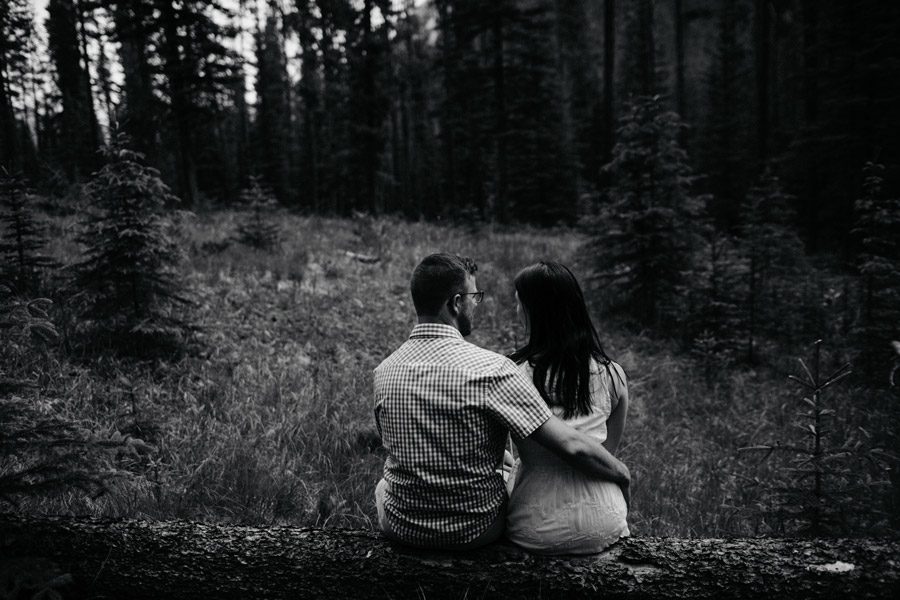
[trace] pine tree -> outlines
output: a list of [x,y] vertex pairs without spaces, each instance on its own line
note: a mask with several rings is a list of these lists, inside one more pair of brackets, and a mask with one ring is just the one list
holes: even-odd
[[28,193],[24,183],[20,178],[9,175],[0,167],[0,227],[0,277],[14,283],[20,293],[34,293],[38,291],[41,271],[56,266],[56,262],[41,253],[47,241],[44,229],[34,216],[30,203],[31,197]]
[[887,385],[889,371],[894,359],[891,342],[900,339],[900,199],[884,194],[883,179],[884,165],[868,162],[864,169],[863,193],[855,203],[855,226],[853,230],[859,244],[859,252],[857,258],[858,270],[861,282],[861,309],[856,329],[858,360],[858,369],[870,377],[872,382],[879,386]]
[[277,244],[280,236],[280,229],[277,223],[270,222],[270,218],[277,208],[277,203],[271,194],[261,185],[259,176],[252,175],[250,179],[250,186],[242,191],[241,198],[247,214],[238,226],[237,235],[238,241],[255,248],[266,249],[271,248]]
[[709,191],[713,200],[709,209],[718,226],[732,232],[737,222],[739,204],[753,176],[746,167],[754,162],[748,151],[749,146],[744,115],[749,112],[746,89],[750,86],[746,76],[745,53],[738,36],[743,24],[743,16],[738,8],[736,0],[728,0],[722,3],[718,20],[718,37],[711,67],[706,79],[709,102],[709,111],[700,146],[702,171],[708,175]]
[[159,177],[159,172],[142,164],[143,156],[126,148],[127,139],[121,136],[103,150],[107,164],[91,178],[86,189],[91,208],[82,218],[82,232],[77,238],[84,248],[82,260],[73,266],[74,275],[71,283],[87,347],[95,349],[110,347],[125,354],[149,354],[176,348],[190,327],[179,315],[179,309],[189,302],[183,285],[174,270],[182,254],[171,235],[172,223],[163,208],[178,201]]
[[21,160],[23,155],[19,139],[19,129],[12,101],[22,93],[14,89],[13,84],[24,80],[27,46],[32,30],[32,16],[27,0],[5,0],[0,6],[0,167],[12,171],[22,168]]
[[744,301],[747,263],[739,241],[708,223],[703,229],[703,240],[699,254],[697,274],[689,294],[691,306],[687,312],[687,327],[685,332],[690,340],[693,353],[701,359],[707,383],[711,384],[716,368],[729,364],[737,360],[746,338],[746,325],[742,310]]
[[[850,485],[860,480],[859,459],[865,458],[869,464],[884,472],[883,458],[877,451],[869,451],[858,437],[859,433],[852,430],[842,439],[833,435],[835,428],[832,424],[837,411],[831,396],[835,385],[851,375],[850,364],[845,364],[825,376],[822,352],[822,339],[814,342],[814,354],[809,366],[801,357],[802,375],[791,375],[787,377],[802,386],[799,421],[795,423],[799,441],[791,440],[786,444],[781,441],[741,448],[741,451],[765,451],[764,461],[776,451],[791,457],[775,477],[764,484],[768,492],[767,503],[775,509],[780,521],[781,534],[786,533],[819,536],[854,531],[853,522],[859,513],[871,510],[871,488],[861,496],[860,492],[869,486]],[[847,506],[854,506],[854,511],[846,511]]]
[[265,20],[264,30],[258,31],[256,37],[256,55],[258,71],[256,90],[258,95],[257,114],[257,123],[260,151],[261,167],[277,198],[282,202],[287,202],[290,184],[289,146],[290,118],[288,91],[287,59],[285,55],[279,20],[274,13],[270,13]]
[[103,0],[104,6],[112,14],[115,25],[114,39],[119,42],[119,60],[122,67],[124,83],[121,102],[118,110],[121,131],[129,135],[135,150],[144,154],[151,163],[158,156],[157,139],[160,128],[160,101],[154,97],[154,68],[151,64],[153,51],[150,46],[154,39],[154,31],[157,26],[153,20],[153,9],[150,0],[134,0],[128,3],[117,0]]
[[740,234],[747,260],[744,311],[746,338],[746,359],[753,364],[758,358],[757,347],[761,337],[782,338],[809,333],[792,330],[794,318],[804,302],[797,300],[798,282],[808,271],[802,242],[792,226],[794,220],[793,197],[785,192],[780,181],[770,168],[766,168],[756,183],[748,192],[740,208]]
[[568,77],[561,54],[560,10],[558,3],[545,0],[533,0],[529,2],[510,3],[517,7],[504,32],[505,44],[504,50],[506,99],[505,131],[501,132],[505,142],[507,170],[506,185],[511,219],[544,225],[560,223],[573,224],[577,218],[580,174],[572,119]]
[[380,182],[385,142],[384,128],[390,106],[388,95],[390,82],[389,63],[393,33],[390,0],[363,0],[361,8],[352,27],[348,50],[350,139],[351,159],[354,165],[352,172],[355,208],[376,214],[384,209],[390,192]]
[[48,6],[49,17],[47,25],[50,54],[54,62],[63,109],[61,119],[64,142],[59,149],[69,180],[77,180],[89,174],[96,166],[96,151],[100,139],[98,122],[94,110],[92,90],[89,70],[85,68],[89,59],[86,55],[86,41],[82,27],[84,19],[82,8],[75,0],[50,0]]
[[624,311],[645,326],[671,330],[683,320],[685,294],[690,275],[695,268],[695,254],[700,242],[704,198],[694,195],[691,190],[693,177],[685,151],[679,146],[678,137],[683,126],[676,114],[665,110],[660,96],[636,98],[621,119],[612,161],[605,166],[615,180],[608,193],[608,202],[601,208],[599,217],[590,221],[593,237],[589,250],[596,258],[594,277],[603,287],[610,309]]
[[443,203],[447,208],[461,206],[475,218],[524,221],[545,224],[574,221],[577,210],[579,169],[567,88],[562,71],[560,9],[555,3],[544,0],[517,2],[509,0],[488,3],[438,1],[444,76],[441,103],[441,137],[444,148]]
[[217,126],[233,101],[239,61],[229,43],[237,31],[230,25],[231,12],[221,0],[186,0],[182,2],[167,0],[140,0],[147,6],[151,29],[146,31],[156,50],[153,66],[159,65],[162,76],[156,78],[160,83],[157,93],[164,99],[165,116],[169,126],[162,130],[163,140],[172,150],[177,194],[187,206],[192,206],[201,200],[201,191],[221,194],[238,186],[221,150],[223,143]]
[[314,127],[318,146],[315,151],[319,172],[316,182],[321,207],[326,211],[348,215],[352,213],[357,191],[351,188],[353,179],[352,166],[347,159],[350,149],[350,81],[348,58],[348,33],[353,27],[355,12],[349,0],[337,0],[324,3],[320,2],[310,11],[316,32],[320,37],[315,45],[319,55],[308,58],[321,72],[320,90],[311,95],[315,102]]
[[652,96],[660,91],[660,83],[657,71],[657,56],[658,52],[655,23],[656,19],[654,0],[634,0],[633,2],[623,3],[625,26],[623,38],[625,49],[624,63],[625,67],[622,74],[623,97],[636,100],[641,96]]

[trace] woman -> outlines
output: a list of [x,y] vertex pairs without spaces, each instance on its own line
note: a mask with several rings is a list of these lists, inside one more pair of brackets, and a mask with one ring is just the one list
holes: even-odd
[[[525,325],[528,343],[510,356],[533,381],[538,391],[554,413],[575,428],[597,439],[614,454],[624,431],[628,400],[624,371],[605,354],[587,310],[580,286],[569,269],[556,262],[541,262],[525,268],[515,278],[517,310]],[[527,437],[517,444],[519,457],[509,481],[510,493],[507,521],[507,536],[513,542],[531,551],[549,554],[583,554],[599,552],[630,532],[626,523],[627,507],[622,491],[617,484],[587,477]]]

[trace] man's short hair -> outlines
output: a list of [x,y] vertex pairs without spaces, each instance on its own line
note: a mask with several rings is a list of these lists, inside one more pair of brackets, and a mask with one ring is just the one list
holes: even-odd
[[474,275],[478,269],[476,263],[472,259],[444,253],[436,253],[428,256],[420,262],[413,272],[410,285],[413,301],[417,315],[424,316],[433,316],[439,313],[443,304],[456,293],[465,291],[465,280],[467,275]]

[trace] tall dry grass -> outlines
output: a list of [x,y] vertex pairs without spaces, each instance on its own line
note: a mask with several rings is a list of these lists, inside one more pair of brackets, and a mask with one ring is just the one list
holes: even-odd
[[[430,252],[447,251],[472,257],[479,263],[478,286],[487,291],[470,341],[505,354],[524,340],[515,318],[512,278],[521,267],[541,258],[578,263],[583,239],[573,230],[462,228],[391,220],[348,220],[283,215],[281,245],[270,251],[253,250],[230,242],[237,227],[234,213],[217,213],[189,218],[183,232],[188,258],[183,275],[196,293],[195,319],[201,327],[199,351],[173,362],[138,364],[106,360],[87,365],[65,362],[60,370],[45,375],[37,395],[47,411],[91,425],[99,433],[123,432],[152,444],[153,450],[120,456],[115,466],[121,473],[107,493],[93,499],[75,494],[26,501],[21,510],[151,518],[181,518],[242,523],[370,527],[374,518],[373,491],[383,464],[372,415],[371,370],[406,338],[415,321],[407,282],[414,265]],[[632,532],[643,535],[720,536],[763,533],[772,529],[758,509],[760,492],[744,484],[751,477],[776,477],[775,465],[747,465],[737,449],[790,434],[792,410],[781,379],[765,372],[723,371],[709,386],[694,362],[671,345],[597,321],[610,355],[623,364],[630,377],[632,410],[620,454],[634,474]],[[72,257],[76,250],[63,234],[53,243],[57,257]],[[380,256],[376,263],[361,262],[347,252]]]

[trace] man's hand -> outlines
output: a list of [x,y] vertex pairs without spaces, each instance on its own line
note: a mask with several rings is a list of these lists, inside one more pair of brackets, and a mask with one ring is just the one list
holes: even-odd
[[555,416],[551,416],[544,424],[532,433],[529,437],[587,475],[592,476],[626,486],[630,483],[631,477],[628,468],[608,451],[597,439],[577,431]]
[[626,508],[630,511],[630,473],[628,481],[619,484],[621,490],[626,504]]

